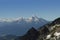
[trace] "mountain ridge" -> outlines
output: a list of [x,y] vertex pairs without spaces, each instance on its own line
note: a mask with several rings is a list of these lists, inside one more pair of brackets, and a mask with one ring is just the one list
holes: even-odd
[[[24,18],[17,18],[17,19],[14,19],[14,21],[7,21],[8,19],[5,20],[5,19],[2,20],[3,22],[0,22],[0,35],[4,35],[4,34],[13,34],[13,35],[17,35],[18,34],[18,35],[24,35],[30,28],[33,27],[37,29],[41,26],[48,23],[49,22],[44,19],[41,18],[41,19],[35,16],[35,17],[31,17],[32,18],[24,19]],[[3,21],[4,20],[4,21]],[[21,31],[22,30],[22,31]]]
[[[28,40],[60,40],[60,18],[58,18],[53,21],[51,23],[46,24],[39,28],[38,33],[39,33],[39,36],[37,37],[35,35],[36,39],[34,39],[29,36],[29,38],[27,36],[24,35],[24,37],[23,36],[21,40],[27,40],[28,39]],[[24,37],[27,37],[26,39],[24,39]],[[30,34],[33,35],[33,34],[30,33],[29,35],[30,35]],[[37,34],[34,33],[34,34],[37,35]],[[28,35],[28,33],[26,35]],[[32,36],[32,37],[34,37]],[[33,33],[33,32],[32,33]]]

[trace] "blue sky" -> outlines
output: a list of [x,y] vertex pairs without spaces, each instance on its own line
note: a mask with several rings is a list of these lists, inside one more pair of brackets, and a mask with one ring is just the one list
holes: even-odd
[[0,0],[0,18],[9,18],[22,17],[26,17],[24,18],[30,17],[34,15],[39,16],[37,17],[43,18],[48,20],[52,20],[56,18],[60,17],[60,0]]

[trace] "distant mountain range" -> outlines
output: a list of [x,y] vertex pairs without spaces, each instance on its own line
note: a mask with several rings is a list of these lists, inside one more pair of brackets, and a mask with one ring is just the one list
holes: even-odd
[[[60,18],[55,19],[54,21],[49,22],[45,20],[37,17],[33,17],[29,19],[33,19],[31,21],[27,21],[28,19],[25,19],[25,20],[21,20],[19,19],[20,21],[16,20],[15,21],[9,21],[7,22],[8,21],[0,22],[5,24],[0,27],[0,34],[2,32],[2,35],[0,36],[0,40],[60,40]],[[33,26],[31,26],[32,24],[35,24]],[[21,33],[25,33],[21,35]],[[28,26],[26,24],[28,24]],[[40,24],[40,23],[42,23]],[[22,25],[20,26],[20,25]],[[21,27],[22,26],[22,28]],[[22,31],[24,31],[22,32]],[[39,21],[38,20],[39,20]],[[14,23],[15,23],[15,24]],[[8,25],[7,25],[8,24]],[[14,25],[13,24],[14,24]],[[24,25],[23,25],[24,24]],[[29,24],[30,24],[30,25]],[[39,24],[39,25],[38,24]],[[25,29],[25,30],[24,30]],[[27,30],[26,30],[27,29]]]
[[11,19],[3,18],[0,19],[0,36],[7,35],[5,34],[10,35],[8,34],[16,35],[20,35],[21,36],[25,34],[30,28],[35,27],[33,28],[37,29],[42,26],[50,22],[42,18],[39,18],[35,16],[32,17],[26,19],[24,18],[15,18]]
[[48,23],[44,25],[37,30],[36,29],[32,27],[33,28],[29,29],[27,33],[23,36],[18,37],[16,40],[60,40],[60,18],[58,18],[56,19],[50,23]]

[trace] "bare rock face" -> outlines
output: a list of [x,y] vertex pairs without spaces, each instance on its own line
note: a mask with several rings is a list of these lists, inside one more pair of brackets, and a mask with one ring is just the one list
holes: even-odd
[[54,20],[51,24],[51,25],[60,24],[60,18],[58,18]]

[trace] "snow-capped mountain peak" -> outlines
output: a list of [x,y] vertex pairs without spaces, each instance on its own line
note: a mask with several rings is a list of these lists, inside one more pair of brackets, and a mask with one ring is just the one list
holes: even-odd
[[[7,18],[0,19],[0,32],[1,30],[0,35],[3,33],[5,34],[9,34],[22,35],[26,33],[24,32],[28,32],[26,31],[32,27],[36,28],[36,29],[40,27],[40,26],[44,26],[43,25],[48,23],[49,22],[43,19],[41,19],[35,16],[28,18],[18,17],[20,18],[11,18],[5,19]],[[19,34],[19,32],[20,32],[20,33]]]
[[39,18],[37,16],[33,16],[29,18],[28,17],[28,21],[39,21]]

